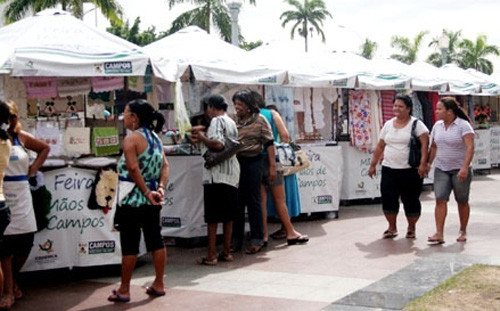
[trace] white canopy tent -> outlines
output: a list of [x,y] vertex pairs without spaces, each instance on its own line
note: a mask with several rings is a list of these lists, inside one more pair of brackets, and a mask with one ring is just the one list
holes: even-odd
[[492,77],[484,73],[478,71],[472,68],[468,68],[470,69],[466,69],[466,72],[471,75],[472,79],[473,82],[478,83],[480,84],[481,88],[481,95],[490,96],[500,95],[500,85]]
[[0,41],[2,48],[0,52],[0,73],[9,73],[14,76],[67,76],[80,77],[85,76],[144,75],[150,58],[138,46],[107,32],[88,25],[64,11],[49,9],[9,25],[0,28]]
[[176,81],[186,74],[186,70],[190,67],[196,80],[243,84],[282,84],[286,77],[286,71],[281,69],[273,69],[274,65],[268,67],[250,63],[246,58],[246,52],[239,48],[213,36],[196,26],[189,26],[171,35],[150,44],[144,48],[147,53],[152,56],[155,75],[169,81]]
[[449,92],[446,94],[457,95],[478,95],[481,91],[481,87],[479,83],[472,82],[474,79],[464,70],[453,64],[446,64],[438,69],[439,78],[448,82],[449,84]]
[[448,91],[448,82],[440,77],[439,70],[438,68],[430,64],[425,62],[418,61],[408,66],[408,75],[412,78],[411,83],[411,89],[418,91],[431,91],[444,92]]
[[290,43],[278,41],[266,44],[249,51],[247,57],[251,63],[261,64],[265,66],[273,65],[279,67],[288,72],[288,81],[287,85],[291,86],[306,87],[336,87],[353,88],[357,85],[356,72],[352,66],[348,66],[343,62],[332,57],[332,53],[325,52],[327,51],[306,53],[298,49]]

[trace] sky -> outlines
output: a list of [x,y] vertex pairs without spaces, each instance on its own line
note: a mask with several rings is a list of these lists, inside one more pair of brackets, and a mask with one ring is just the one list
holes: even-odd
[[[390,47],[391,36],[398,35],[413,38],[421,31],[430,31],[424,41],[424,46],[418,60],[425,60],[434,50],[427,47],[431,39],[440,35],[443,29],[455,31],[462,30],[462,37],[475,41],[478,34],[487,34],[489,44],[500,46],[500,19],[497,14],[500,10],[500,0],[494,0],[324,0],[325,3],[333,18],[328,18],[324,23],[323,29],[326,36],[326,43],[322,43],[320,37],[314,33],[310,43],[310,50],[319,49],[359,52],[361,43],[367,38],[378,43],[378,48],[375,57],[388,57],[398,51]],[[243,4],[239,17],[241,32],[247,42],[261,40],[266,42],[290,40],[291,22],[284,29],[279,18],[283,11],[294,9],[283,0],[256,0],[257,6],[250,5],[248,0],[243,0]],[[194,7],[187,1],[168,10],[168,0],[116,0],[123,6],[125,17],[132,23],[137,16],[141,16],[141,27],[144,30],[153,24],[158,32],[163,31],[169,28],[172,21],[181,13]],[[500,57],[491,57],[496,67],[495,72],[500,72]],[[296,35],[294,42],[298,47],[303,49],[303,38]],[[96,22],[92,13],[85,15],[86,20]],[[101,27],[105,22],[97,20]]]

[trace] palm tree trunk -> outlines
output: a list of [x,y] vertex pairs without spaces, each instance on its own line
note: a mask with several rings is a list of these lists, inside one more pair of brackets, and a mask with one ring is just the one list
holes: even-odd
[[308,20],[304,21],[303,26],[303,33],[305,41],[305,51],[307,54],[308,50],[308,34],[307,21]]

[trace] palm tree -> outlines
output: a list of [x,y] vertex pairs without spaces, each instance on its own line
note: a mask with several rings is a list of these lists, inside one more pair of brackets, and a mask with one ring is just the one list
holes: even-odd
[[364,43],[360,46],[361,50],[361,51],[360,55],[368,59],[372,59],[376,50],[378,46],[377,42],[373,41],[369,40],[371,39],[366,38]]
[[[442,34],[447,38],[448,42],[448,46],[445,50],[446,56],[445,62],[443,65],[443,59],[441,50],[440,52],[433,53],[428,56],[427,61],[437,67],[441,66],[448,63],[457,63],[458,59],[458,53],[457,53],[460,41],[461,34],[461,30],[455,32],[444,29]],[[440,43],[441,37],[434,37],[429,44],[429,48],[433,46],[439,49],[440,48]]]
[[490,55],[500,56],[500,50],[498,46],[492,45],[487,45],[487,39],[486,35],[479,35],[476,39],[475,43],[468,39],[464,39],[459,45],[461,49],[458,62],[460,67],[465,69],[469,68],[473,68],[484,73],[489,74],[493,73],[493,65],[491,61],[485,58]]
[[391,57],[407,64],[411,64],[417,60],[417,55],[420,49],[422,42],[423,38],[429,31],[422,31],[413,39],[413,43],[408,37],[397,36],[393,36],[391,40],[391,47],[395,47],[399,49],[403,54],[395,54],[391,55]]
[[[328,17],[332,17],[330,13],[326,8],[326,6],[323,0],[304,0],[303,5],[297,0],[287,0],[288,4],[294,6],[297,10],[284,11],[280,17],[283,20],[282,25],[283,28],[289,22],[294,22],[291,32],[291,39],[294,39],[294,35],[296,30],[300,35],[304,37],[305,43],[305,51],[308,52],[308,40],[309,32],[311,32],[315,29],[321,36],[324,43],[325,41],[325,36],[321,26],[323,25],[323,21]],[[314,27],[309,27],[308,24],[310,24]]]
[[111,21],[117,23],[121,23],[122,8],[116,0],[0,0],[0,3],[8,3],[4,15],[7,21],[12,22],[21,19],[29,11],[37,12],[44,9],[56,7],[57,5],[61,5],[62,9],[65,10],[71,11],[76,18],[83,18],[83,3],[93,3],[96,7],[100,9],[101,13]]
[[[205,30],[210,34],[212,22],[220,32],[221,36],[224,40],[229,42],[231,39],[231,18],[229,14],[229,11],[225,3],[230,1],[224,0],[168,0],[170,10],[175,4],[178,4],[188,2],[198,5],[197,7],[189,11],[187,11],[178,16],[172,23],[171,27],[166,33],[171,34],[187,26],[195,25]],[[249,2],[255,5],[255,0],[250,0]]]

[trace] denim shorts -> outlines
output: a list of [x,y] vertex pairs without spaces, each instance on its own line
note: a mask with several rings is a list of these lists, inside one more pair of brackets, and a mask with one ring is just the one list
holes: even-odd
[[434,188],[435,196],[436,200],[443,200],[448,201],[451,192],[453,189],[454,196],[457,203],[468,203],[469,198],[470,186],[472,178],[472,171],[469,167],[469,171],[467,179],[463,181],[459,181],[457,177],[459,170],[443,171],[435,167],[434,180]]

